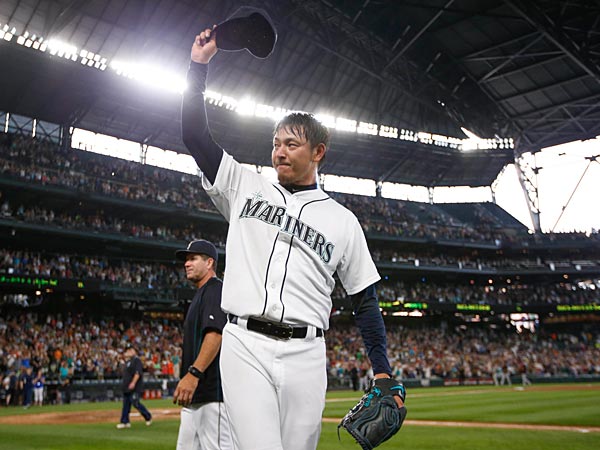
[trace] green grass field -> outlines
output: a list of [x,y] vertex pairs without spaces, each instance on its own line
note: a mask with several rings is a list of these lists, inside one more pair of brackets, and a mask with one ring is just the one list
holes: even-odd
[[[600,448],[600,385],[541,385],[523,390],[512,388],[475,387],[415,389],[410,390],[407,405],[409,412],[406,423],[400,433],[381,446],[382,450],[406,449],[517,450],[594,450]],[[47,406],[25,410],[17,407],[0,409],[0,450],[76,450],[99,449],[163,450],[175,448],[178,425],[178,415],[161,417],[157,414],[152,427],[146,427],[143,422],[134,419],[131,430],[116,430],[115,425],[119,418],[120,402]],[[113,421],[87,424],[27,424],[33,414],[76,412],[75,418],[88,416],[97,411],[104,411]],[[344,431],[339,442],[336,423],[324,422],[318,450],[360,449]],[[343,416],[360,395],[350,391],[329,392],[324,418],[338,418]],[[478,422],[529,425],[533,429],[491,428],[481,426]],[[150,400],[145,402],[150,410],[160,411],[174,406],[167,400]],[[419,420],[462,422],[451,427],[443,423],[438,426],[424,426]],[[536,427],[553,425],[576,427],[569,430],[534,429]],[[7,425],[6,420],[16,422]]]

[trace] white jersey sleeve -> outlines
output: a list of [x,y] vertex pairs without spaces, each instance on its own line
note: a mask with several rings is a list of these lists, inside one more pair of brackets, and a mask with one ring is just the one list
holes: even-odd
[[234,163],[233,157],[224,151],[215,182],[213,186],[206,177],[202,176],[202,183],[205,190],[209,195],[218,210],[229,223],[231,210],[230,205],[239,189],[242,178],[241,172],[247,169],[240,165]]
[[344,251],[337,268],[337,274],[344,288],[349,295],[353,295],[360,292],[380,279],[379,275],[368,248],[365,236],[358,220],[354,215],[350,213],[351,218],[348,222],[348,239],[347,246]]

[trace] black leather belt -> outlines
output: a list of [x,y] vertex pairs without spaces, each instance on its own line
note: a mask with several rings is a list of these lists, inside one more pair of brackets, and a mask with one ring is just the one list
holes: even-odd
[[[246,327],[248,330],[272,337],[286,340],[294,338],[306,338],[308,331],[308,327],[293,327],[293,326],[281,323],[277,323],[249,317],[247,318]],[[238,323],[238,317],[232,314],[228,314],[229,322],[236,324]],[[317,327],[316,332],[316,337],[323,337],[323,330]]]

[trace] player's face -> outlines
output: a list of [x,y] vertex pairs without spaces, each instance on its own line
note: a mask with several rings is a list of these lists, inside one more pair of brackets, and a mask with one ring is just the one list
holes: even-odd
[[210,270],[212,266],[212,258],[203,255],[197,254],[188,254],[185,261],[184,266],[186,274],[187,279],[195,283],[196,283],[203,279],[207,274]]
[[316,182],[318,164],[325,154],[325,148],[324,144],[320,144],[313,148],[303,134],[296,129],[286,128],[283,127],[278,130],[273,139],[272,163],[277,173],[280,184],[285,185],[293,184],[298,185],[310,185]]

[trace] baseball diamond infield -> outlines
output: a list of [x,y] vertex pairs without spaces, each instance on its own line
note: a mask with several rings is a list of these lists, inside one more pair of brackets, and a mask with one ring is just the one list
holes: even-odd
[[[23,415],[17,415],[0,417],[0,424],[16,424],[20,425],[33,424],[80,424],[114,422],[118,421],[118,412],[114,410],[100,410],[64,412],[42,412]],[[467,421],[414,420],[406,420],[404,425],[417,426],[460,427],[481,428],[512,429],[548,431],[560,431],[590,433],[600,433],[600,426],[572,426],[492,422]],[[580,384],[582,385],[553,385],[528,387],[526,391],[600,391],[600,385]],[[153,420],[179,419],[180,407],[162,408],[152,409]],[[462,390],[454,392],[450,391],[435,393],[436,396],[453,396],[457,395],[464,396],[482,394],[493,390]],[[328,399],[327,403],[349,402],[356,401],[355,397]],[[424,390],[418,390],[411,398],[427,397],[433,394]],[[132,411],[131,416],[134,421],[143,421],[141,414]],[[322,421],[332,423],[339,423],[340,418],[324,417]],[[520,389],[517,385],[514,389]]]

